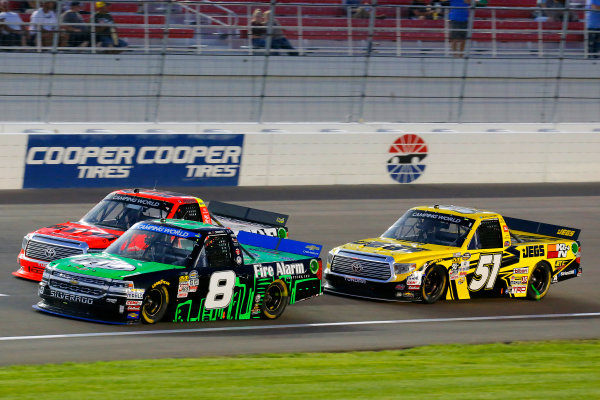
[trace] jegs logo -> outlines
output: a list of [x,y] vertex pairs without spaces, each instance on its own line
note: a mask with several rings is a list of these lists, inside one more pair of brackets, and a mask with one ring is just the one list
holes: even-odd
[[535,245],[531,246],[526,246],[526,247],[522,249],[522,254],[523,258],[535,257],[539,257],[544,256],[544,245]]
[[400,183],[410,183],[416,180],[424,173],[426,166],[422,161],[427,157],[428,151],[426,143],[420,136],[413,134],[407,134],[398,138],[389,149],[389,153],[392,155],[387,162],[387,169],[392,179]]

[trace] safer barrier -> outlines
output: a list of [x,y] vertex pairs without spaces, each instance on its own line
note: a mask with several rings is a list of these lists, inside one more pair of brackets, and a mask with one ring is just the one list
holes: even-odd
[[295,185],[489,183],[564,182],[600,182],[600,124],[562,124],[548,125],[526,124],[485,125],[481,124],[288,124],[263,125],[257,124],[223,125],[226,129],[197,124],[146,125],[142,124],[107,125],[107,130],[92,125],[58,124],[46,125],[9,124],[1,126],[0,143],[0,189],[89,187],[250,186]]

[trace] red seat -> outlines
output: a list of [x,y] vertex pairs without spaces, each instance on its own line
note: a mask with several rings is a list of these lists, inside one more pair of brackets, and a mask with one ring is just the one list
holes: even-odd
[[[144,15],[114,15],[113,18],[115,23],[120,24],[144,24]],[[160,16],[153,15],[148,17],[148,24],[159,24],[164,25],[165,21],[165,16]]]
[[487,5],[491,7],[536,7],[537,0],[489,0]]
[[[118,28],[117,30],[119,37],[136,38],[142,38],[146,37],[145,29],[141,28]],[[194,29],[169,29],[168,38],[172,39],[189,38],[194,38]],[[159,39],[164,37],[164,30],[161,28],[148,28],[148,38]]]
[[[108,4],[108,10],[111,14],[114,13],[120,13],[129,12],[136,13],[141,3],[134,2],[130,3],[111,3],[107,2]],[[82,10],[91,11],[91,2],[81,1]]]

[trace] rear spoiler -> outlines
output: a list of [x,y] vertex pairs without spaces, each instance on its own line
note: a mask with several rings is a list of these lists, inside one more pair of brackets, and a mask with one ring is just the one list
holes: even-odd
[[237,236],[238,241],[242,244],[290,253],[307,256],[318,258],[323,247],[320,245],[293,240],[280,238],[252,233],[244,231],[240,231]]
[[553,237],[557,237],[566,239],[577,240],[581,230],[579,229],[555,225],[548,224],[516,218],[506,217],[502,217],[510,230],[520,231]]
[[208,206],[208,209],[210,213],[252,222],[281,227],[285,227],[289,216],[287,215],[263,210],[255,209],[237,205],[211,200]]

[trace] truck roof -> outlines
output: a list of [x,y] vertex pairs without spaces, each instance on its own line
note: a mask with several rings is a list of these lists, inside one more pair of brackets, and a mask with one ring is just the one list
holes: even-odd
[[189,231],[206,234],[216,232],[221,232],[226,233],[228,229],[221,227],[197,221],[186,220],[176,219],[157,219],[153,220],[144,221],[137,224],[149,224],[168,227],[178,229],[183,229]]
[[198,198],[188,195],[174,192],[151,189],[129,188],[131,189],[122,189],[114,191],[108,194],[105,198],[108,199],[116,195],[125,195],[148,198],[156,200],[160,200],[167,201],[172,203],[176,200],[183,200],[187,202],[191,201],[196,202]]
[[499,215],[498,213],[466,207],[463,207],[451,205],[435,205],[431,206],[420,206],[412,208],[414,210],[418,210],[431,212],[435,212],[460,216],[473,219],[483,217],[491,217]]

